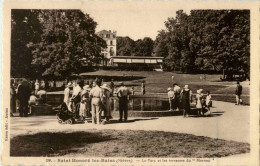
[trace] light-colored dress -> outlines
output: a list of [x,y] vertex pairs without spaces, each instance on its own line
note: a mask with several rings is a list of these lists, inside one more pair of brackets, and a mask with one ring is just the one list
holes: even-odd
[[67,86],[67,88],[65,88],[64,93],[64,103],[66,103],[67,107],[69,107],[70,99],[70,90]]
[[208,106],[211,100],[211,95],[207,95],[206,98],[206,105]]
[[90,107],[89,104],[90,106],[89,96],[89,92],[87,90],[83,90],[81,93],[81,99],[80,106],[79,115],[85,117],[87,117],[87,113],[88,113]]
[[196,107],[197,108],[202,108],[202,95],[201,94],[197,94],[196,97],[196,102],[197,100]]

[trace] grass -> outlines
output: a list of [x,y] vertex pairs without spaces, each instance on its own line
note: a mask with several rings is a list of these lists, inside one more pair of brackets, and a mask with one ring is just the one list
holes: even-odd
[[71,132],[67,133],[61,132],[56,133],[44,132],[31,135],[21,135],[11,138],[11,147],[10,156],[62,156],[66,155],[73,156],[82,155],[92,157],[183,157],[200,158],[221,157],[250,152],[250,145],[246,143],[241,143],[233,141],[229,141],[199,136],[195,136],[190,134],[186,134],[158,131],[146,131],[138,130],[140,131],[126,130],[89,130],[86,132]]
[[[230,85],[234,85],[236,82],[220,82],[220,75],[216,74],[210,75],[206,75],[206,80],[199,78],[204,76],[201,74],[178,74],[171,72],[167,72],[145,71],[114,71],[98,70],[98,71],[80,74],[91,79],[95,76],[106,76],[106,78],[112,77],[118,77],[122,79],[116,80],[116,85],[119,81],[123,81],[125,77],[132,77],[133,75],[133,80],[125,81],[125,84],[130,87],[134,87],[135,91],[140,91],[140,86],[142,81],[145,80],[146,88],[147,93],[167,93],[167,88],[172,86],[173,82],[172,81],[172,76],[174,76],[174,82],[179,84],[181,88],[186,84],[188,84],[193,92],[199,89],[204,89],[205,91],[209,90],[211,93],[224,94],[230,94],[231,91],[232,95],[236,89],[232,88],[226,92],[225,88],[226,88]],[[244,94],[249,94],[249,88],[243,88]],[[135,77],[140,77],[138,78],[145,77],[142,79],[135,79]],[[104,81],[110,82],[110,79],[106,80],[106,79]]]

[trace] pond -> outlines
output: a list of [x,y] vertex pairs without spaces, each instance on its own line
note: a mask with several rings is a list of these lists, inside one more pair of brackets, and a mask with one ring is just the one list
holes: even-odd
[[[169,102],[167,98],[151,97],[139,97],[131,96],[128,103],[128,110],[131,111],[164,111],[169,110]],[[49,94],[47,97],[47,103],[55,107],[56,106],[60,105],[63,101],[63,94]],[[114,97],[112,97],[111,100],[111,107],[112,111],[118,111],[119,109],[119,105],[118,98]]]

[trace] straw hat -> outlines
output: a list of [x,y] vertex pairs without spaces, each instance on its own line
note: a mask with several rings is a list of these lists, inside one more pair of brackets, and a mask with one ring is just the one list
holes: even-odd
[[91,90],[91,89],[89,85],[86,85],[82,88],[85,90]]
[[190,86],[186,85],[185,84],[184,89],[188,89],[189,87]]
[[72,87],[72,83],[70,81],[67,85],[67,87]]
[[167,90],[170,91],[173,89],[169,87]]
[[103,84],[101,87],[101,88],[106,89],[111,92],[112,92],[111,88],[106,84]]
[[197,93],[200,94],[202,92],[199,90],[197,90]]

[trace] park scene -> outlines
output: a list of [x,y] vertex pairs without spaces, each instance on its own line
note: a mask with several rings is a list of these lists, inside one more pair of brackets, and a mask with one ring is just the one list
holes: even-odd
[[[10,129],[10,156],[15,157],[124,157],[197,158],[212,158],[247,157],[250,152],[250,23],[250,10],[194,10],[186,11],[180,10],[174,11],[160,22],[163,28],[154,30],[154,35],[145,34],[145,28],[139,27],[140,36],[124,33],[123,29],[106,25],[92,10],[81,10],[32,10],[12,9],[11,14],[11,45],[10,116],[11,120]],[[129,19],[135,16],[129,13]],[[145,25],[149,26],[149,20]]]

